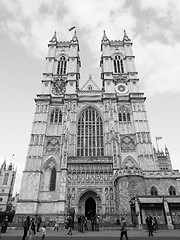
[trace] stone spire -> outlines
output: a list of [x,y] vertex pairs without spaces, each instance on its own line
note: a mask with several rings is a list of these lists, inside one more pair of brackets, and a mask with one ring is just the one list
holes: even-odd
[[127,35],[126,31],[124,29],[124,34],[123,41],[131,41],[131,40]]
[[1,166],[1,169],[6,170],[6,158]]
[[52,43],[56,43],[57,42],[56,31],[55,32],[52,38],[49,42]]
[[100,41],[105,42],[109,41],[109,40],[106,35],[105,31],[104,29],[102,40]]
[[76,31],[74,31],[74,34],[72,39],[71,42],[78,42],[78,40]]

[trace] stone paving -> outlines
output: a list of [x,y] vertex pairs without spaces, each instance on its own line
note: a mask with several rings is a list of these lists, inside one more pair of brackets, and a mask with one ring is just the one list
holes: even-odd
[[[119,237],[120,233],[120,231],[116,230],[109,230],[91,231],[87,231],[83,233],[78,232],[77,230],[73,230],[73,236],[96,237],[103,237],[101,236],[108,237]],[[155,233],[154,232],[154,237],[179,237],[180,240],[180,229],[177,230],[161,230]],[[145,230],[129,230],[128,232],[128,236],[131,237],[148,237],[148,232]],[[47,227],[46,232],[47,230],[47,236],[67,236],[67,230],[62,229],[56,232],[51,229],[53,228],[49,229]],[[23,234],[23,230],[17,230],[7,229],[7,231],[4,235],[3,233],[2,236],[22,236]],[[35,235],[37,236],[41,236],[41,232],[39,232]]]

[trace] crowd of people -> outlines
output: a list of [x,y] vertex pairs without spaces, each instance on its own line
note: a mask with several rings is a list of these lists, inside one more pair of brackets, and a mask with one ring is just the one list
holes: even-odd
[[[31,220],[29,216],[25,217],[27,218],[23,221],[23,227],[24,231],[23,235],[22,240],[26,240],[25,239],[29,233],[29,240],[32,240],[34,236],[37,233],[35,232],[39,232],[42,221],[41,215],[40,215],[35,218],[36,217],[32,217]],[[44,239],[46,235],[46,229],[44,224],[41,229],[42,231],[42,239]]]
[[100,219],[98,215],[90,216],[92,217],[88,220],[86,216],[82,215],[81,214],[78,218],[78,231],[82,233],[85,231],[91,230],[92,231],[99,231],[99,227]]
[[[23,234],[22,240],[26,239],[27,235],[29,235],[29,240],[32,240],[35,234],[40,231],[40,226],[41,228],[42,235],[42,239],[45,239],[46,233],[46,229],[45,225],[41,226],[42,220],[41,215],[38,216],[30,218],[28,215],[22,224],[24,229]],[[96,213],[93,217],[92,215],[88,220],[87,217],[83,215],[79,215],[77,219],[78,227],[78,232],[84,233],[84,232],[89,230],[94,231],[99,231],[100,218]],[[155,232],[158,230],[158,226],[156,217],[153,217],[149,214],[146,219],[147,229],[149,236],[153,236],[153,232]],[[67,233],[68,235],[72,235],[72,230],[74,227],[74,215],[68,215],[66,220],[65,223],[65,229],[67,229]],[[120,240],[122,240],[124,235],[127,240],[128,240],[126,222],[124,217],[122,217],[121,220],[120,225],[120,229],[121,233],[120,236]],[[6,216],[2,223],[1,229],[1,233],[6,233],[6,232],[8,225],[8,217]],[[58,217],[56,217],[54,228],[54,231],[58,231],[60,222]]]

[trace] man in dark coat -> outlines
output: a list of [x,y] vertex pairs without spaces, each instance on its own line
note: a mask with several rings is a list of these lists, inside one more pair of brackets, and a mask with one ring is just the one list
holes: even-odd
[[147,228],[149,233],[149,236],[153,236],[153,220],[151,216],[149,214],[146,219]]
[[1,232],[2,233],[6,233],[6,232],[8,225],[8,216],[6,216],[2,223]]
[[72,235],[72,228],[74,228],[74,220],[72,216],[70,216],[72,215],[68,216],[68,223],[67,223],[69,231],[68,230],[68,235]]
[[24,234],[23,235],[22,240],[26,240],[25,239],[27,235],[28,229],[29,231],[30,222],[30,218],[28,215],[23,223]]
[[121,230],[120,240],[124,239],[123,238],[123,236],[125,236],[127,240],[129,240],[128,236],[127,235],[127,231],[126,222],[124,217],[122,217],[121,220],[120,227],[121,225],[120,232]]

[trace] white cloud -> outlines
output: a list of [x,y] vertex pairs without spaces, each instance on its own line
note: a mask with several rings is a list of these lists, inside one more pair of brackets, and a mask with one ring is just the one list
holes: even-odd
[[144,85],[145,91],[148,94],[161,93],[170,91],[176,93],[180,91],[180,82],[178,78],[179,72],[180,61],[179,57],[180,53],[180,44],[178,43],[172,46],[168,46],[157,41],[141,44],[141,41],[137,41],[137,44],[135,44],[135,52],[138,52],[136,59],[137,70],[140,74],[141,79]]
[[[136,1],[128,5],[126,1],[112,0],[79,0],[75,1],[71,0],[61,0],[57,1],[51,0],[37,0],[39,1],[23,0],[10,1],[2,0],[0,4],[1,20],[1,30],[5,31],[12,39],[18,43],[23,45],[31,55],[38,57],[44,58],[47,52],[47,45],[56,30],[57,34],[59,40],[66,40],[72,35],[67,33],[69,27],[76,24],[80,45],[87,46],[91,52],[93,61],[90,67],[91,69],[99,67],[100,53],[100,46],[104,28],[109,39],[122,39],[123,35],[123,30],[126,29],[129,36],[134,43],[135,54],[136,56],[135,62],[137,66],[137,70],[143,79],[145,90],[150,94],[157,92],[171,91],[176,92],[180,91],[179,82],[177,78],[178,74],[180,46],[179,42],[176,38],[177,30],[180,29],[180,2],[173,0],[161,0],[157,2],[156,0],[146,1]],[[150,9],[154,11],[152,16],[146,16],[144,12]],[[141,12],[145,21],[138,22]],[[138,12],[134,10],[138,2]]]

